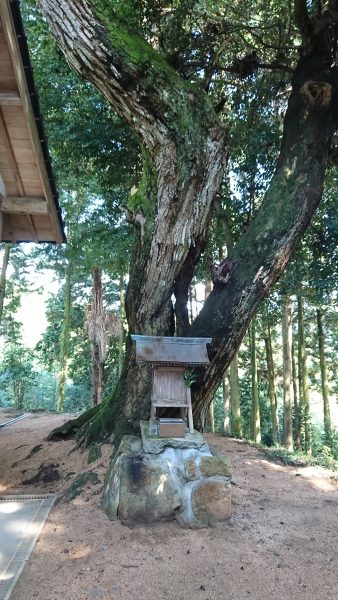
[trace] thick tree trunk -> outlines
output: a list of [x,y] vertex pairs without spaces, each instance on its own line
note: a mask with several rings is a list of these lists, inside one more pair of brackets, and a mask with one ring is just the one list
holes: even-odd
[[268,390],[268,395],[270,404],[271,412],[271,419],[272,441],[276,446],[279,442],[279,429],[278,424],[277,401],[275,382],[275,373],[273,356],[271,336],[270,325],[267,316],[265,326],[265,334],[264,338],[266,355],[267,372]]
[[[138,231],[127,296],[127,316],[130,332],[157,335],[172,335],[174,331],[172,292],[177,294],[176,317],[179,331],[186,332],[188,324],[182,303],[186,303],[191,259],[195,265],[205,242],[211,208],[222,179],[226,152],[226,134],[204,90],[184,80],[150,45],[130,32],[105,3],[97,0],[38,0],[60,46],[73,68],[99,88],[105,98],[142,138],[152,164],[143,172],[151,193],[143,194],[140,211],[131,217]],[[189,335],[213,337],[209,367],[200,370],[198,379],[192,390],[196,424],[205,412],[239,346],[256,308],[283,271],[321,198],[331,139],[337,123],[337,69],[331,62],[336,36],[329,19],[322,18],[319,27],[313,27],[304,44],[292,83],[292,90],[286,115],[280,156],[268,192],[249,229],[229,254],[232,273],[227,284],[216,284],[199,315],[188,331]],[[150,401],[150,373],[148,368],[136,365],[131,347],[127,345],[126,360],[117,393],[102,417],[102,435],[109,433],[117,413],[120,419],[133,428],[141,416],[148,416]],[[309,80],[323,82],[334,94],[323,103],[307,88],[307,96],[302,91]],[[94,436],[98,434],[99,416],[93,427]]]
[[325,339],[323,325],[323,318],[322,311],[319,307],[316,312],[317,321],[318,339],[319,354],[320,364],[321,380],[321,384],[323,403],[324,429],[326,438],[330,440],[331,428],[331,419],[330,415],[329,394],[329,390],[327,372],[326,358],[325,353]]
[[260,413],[259,400],[258,387],[257,368],[256,345],[256,320],[254,316],[250,328],[251,361],[251,393],[252,397],[251,420],[251,438],[254,442],[259,443],[261,442],[261,434]]
[[72,289],[72,272],[73,268],[70,259],[67,263],[65,285],[65,299],[63,320],[60,345],[59,372],[58,377],[57,400],[57,411],[61,413],[64,409],[65,395],[68,366],[69,350],[70,328],[71,307],[72,299],[71,295]]
[[0,324],[1,326],[3,312],[4,300],[5,296],[6,280],[6,276],[9,260],[10,255],[10,251],[12,246],[11,244],[5,243],[3,246],[3,255],[1,271],[0,278]]
[[[79,73],[97,86],[107,100],[141,137],[147,150],[150,164],[143,170],[147,191],[140,200],[140,213],[134,215],[137,237],[126,301],[129,331],[140,334],[169,335],[173,333],[173,311],[171,296],[192,253],[203,247],[213,200],[222,180],[226,154],[227,134],[214,111],[206,93],[187,82],[147,43],[130,32],[122,22],[114,22],[113,16],[98,2],[83,0],[40,0],[40,4],[55,36],[70,63]],[[122,418],[129,420],[130,415],[148,414],[150,401],[147,367],[135,367],[132,353],[127,351],[126,360],[132,360],[132,365],[125,364],[124,375],[133,375],[130,379],[138,378],[136,385],[121,381],[124,397]],[[141,410],[140,403],[146,404]]]
[[298,313],[298,371],[299,391],[300,405],[302,420],[303,442],[303,448],[307,453],[311,454],[311,420],[310,405],[308,383],[307,358],[306,349],[304,327],[304,313],[303,298],[299,295],[297,299]]
[[283,318],[282,323],[283,345],[283,378],[284,400],[284,434],[283,439],[286,450],[293,452],[292,418],[291,399],[291,385],[292,363],[291,349],[292,345],[292,328],[291,311],[292,309],[290,297],[285,297],[283,301]]
[[301,235],[306,228],[321,197],[331,135],[334,127],[329,108],[308,111],[299,89],[307,78],[317,78],[305,59],[301,59],[293,79],[293,89],[284,123],[284,132],[281,150],[276,170],[264,200],[250,226],[229,255],[233,268],[229,282],[224,285],[216,285],[190,330],[190,335],[213,337],[210,365],[202,372],[195,388],[193,397],[196,416],[204,404],[210,401],[225,370],[238,348],[256,308],[286,267]]
[[118,374],[120,378],[122,373],[123,368],[125,349],[125,340],[126,336],[125,331],[125,288],[124,275],[121,273],[119,281],[119,294],[120,306],[119,313],[120,327],[120,331],[118,343]]
[[91,359],[92,381],[92,405],[95,406],[101,403],[102,399],[103,385],[103,370],[107,349],[107,337],[105,323],[105,317],[103,307],[102,289],[101,270],[96,266],[92,273],[93,277],[92,300],[89,314],[88,315],[88,334],[91,346]]
[[239,378],[238,371],[238,354],[236,354],[233,359],[230,365],[229,370],[230,397],[231,413],[231,429],[234,436],[238,437],[242,437],[242,426],[240,404]]

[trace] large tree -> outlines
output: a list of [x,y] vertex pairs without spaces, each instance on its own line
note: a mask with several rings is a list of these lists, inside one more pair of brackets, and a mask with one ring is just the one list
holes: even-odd
[[[325,174],[338,121],[337,85],[338,77],[336,62],[338,23],[338,1],[295,0],[293,13],[281,2],[241,2],[240,7],[223,0],[213,3],[191,0],[169,2],[101,0],[38,0],[53,34],[71,66],[100,90],[106,100],[139,136],[143,147],[143,175],[138,189],[126,211],[135,228],[135,244],[126,302],[129,331],[141,334],[211,336],[210,365],[199,373],[193,388],[193,403],[197,418],[209,403],[238,347],[258,305],[282,273],[321,199]],[[247,77],[254,83],[257,72],[268,68],[290,73],[290,88],[279,155],[265,197],[242,236],[229,252],[222,277],[216,277],[214,287],[197,319],[190,325],[187,308],[188,289],[207,240],[209,221],[222,180],[228,152],[227,116],[219,113],[226,104],[226,88],[222,73],[236,74],[238,81]],[[122,430],[137,428],[140,418],[149,416],[150,369],[136,364],[129,339],[121,378],[111,401],[87,415],[85,434],[87,442],[108,435],[118,427]],[[217,89],[224,92],[215,106],[211,94]]]

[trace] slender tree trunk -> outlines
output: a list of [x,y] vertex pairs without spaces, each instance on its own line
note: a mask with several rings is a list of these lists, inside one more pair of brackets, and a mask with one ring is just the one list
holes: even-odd
[[316,312],[317,319],[318,339],[319,355],[320,361],[321,383],[322,394],[323,402],[324,424],[324,429],[326,438],[330,439],[331,429],[330,407],[329,402],[329,392],[325,351],[325,340],[323,326],[323,318],[322,311],[319,307]]
[[252,321],[250,329],[251,353],[251,388],[252,398],[251,421],[251,438],[254,442],[259,443],[261,442],[260,411],[259,404],[258,384],[257,371],[256,342],[256,321],[255,316]]
[[265,345],[267,369],[268,393],[271,411],[271,419],[272,441],[276,446],[279,442],[279,430],[278,423],[277,400],[275,382],[275,373],[273,356],[270,326],[267,315],[265,326],[265,338],[264,336]]
[[298,370],[299,392],[300,404],[303,427],[303,448],[307,454],[311,454],[311,421],[309,395],[308,382],[307,361],[305,340],[304,325],[304,313],[303,298],[299,295],[297,299],[298,311]]
[[92,299],[90,311],[88,315],[88,333],[91,345],[91,359],[92,381],[92,405],[95,406],[102,402],[103,384],[103,370],[107,349],[107,339],[104,310],[103,309],[102,286],[101,271],[97,266],[92,271],[93,278]]
[[194,318],[193,303],[193,299],[192,288],[189,288],[189,305],[190,321],[192,322]]
[[65,298],[63,322],[60,347],[60,363],[58,380],[57,401],[57,412],[63,412],[64,408],[66,384],[67,379],[69,351],[70,327],[71,308],[72,276],[72,265],[70,260],[68,260],[66,269],[65,288]]
[[295,354],[295,344],[293,339],[292,344],[292,377],[293,391],[294,413],[294,425],[293,429],[294,437],[294,446],[296,450],[301,450],[301,418],[300,409],[299,396],[297,382],[297,374]]
[[230,395],[231,417],[231,429],[234,436],[238,437],[242,437],[242,425],[240,403],[239,379],[238,372],[238,354],[236,354],[233,359],[230,365],[229,370]]
[[16,409],[18,410],[22,410],[23,406],[24,394],[24,387],[22,381],[16,381],[13,386],[15,405]]
[[10,253],[12,245],[6,242],[3,246],[3,252],[4,250],[1,270],[0,279],[0,324],[1,326],[3,311],[4,301],[5,295],[6,281],[6,277],[7,269],[9,261]]
[[293,452],[292,420],[291,397],[291,384],[292,362],[291,350],[292,344],[292,321],[291,317],[292,309],[291,301],[290,297],[285,297],[283,301],[283,319],[282,323],[283,345],[283,377],[284,399],[284,445],[287,450]]
[[215,428],[214,409],[214,401],[212,401],[209,406],[208,417],[208,424],[211,431],[213,433],[215,432]]
[[224,417],[224,423],[223,430],[226,435],[231,435],[232,431],[231,428],[231,424],[230,401],[230,386],[228,376],[228,371],[224,377],[222,384],[223,395]]

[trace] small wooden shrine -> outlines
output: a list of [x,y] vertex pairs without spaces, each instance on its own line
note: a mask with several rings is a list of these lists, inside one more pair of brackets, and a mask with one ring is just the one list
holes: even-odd
[[[202,365],[209,363],[206,345],[211,343],[212,338],[198,338],[164,337],[136,335],[131,335],[132,340],[136,342],[136,360],[140,362],[153,363],[153,385],[152,389],[150,425],[153,432],[156,418],[156,409],[161,408],[179,408],[181,418],[188,427],[190,433],[193,433],[193,420],[191,402],[190,388],[185,381],[184,376],[188,366]],[[160,420],[160,435],[163,430],[168,437],[175,437],[175,431],[179,432],[179,427],[173,427],[173,419],[171,423]],[[185,435],[185,425],[182,434],[176,432],[176,436]]]

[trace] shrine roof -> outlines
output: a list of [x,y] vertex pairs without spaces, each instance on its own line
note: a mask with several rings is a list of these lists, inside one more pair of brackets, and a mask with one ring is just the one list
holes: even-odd
[[212,342],[212,338],[167,337],[157,336],[131,335],[132,340],[136,342],[136,360],[139,362],[147,362],[164,365],[192,365],[205,364],[210,363],[206,346]]

